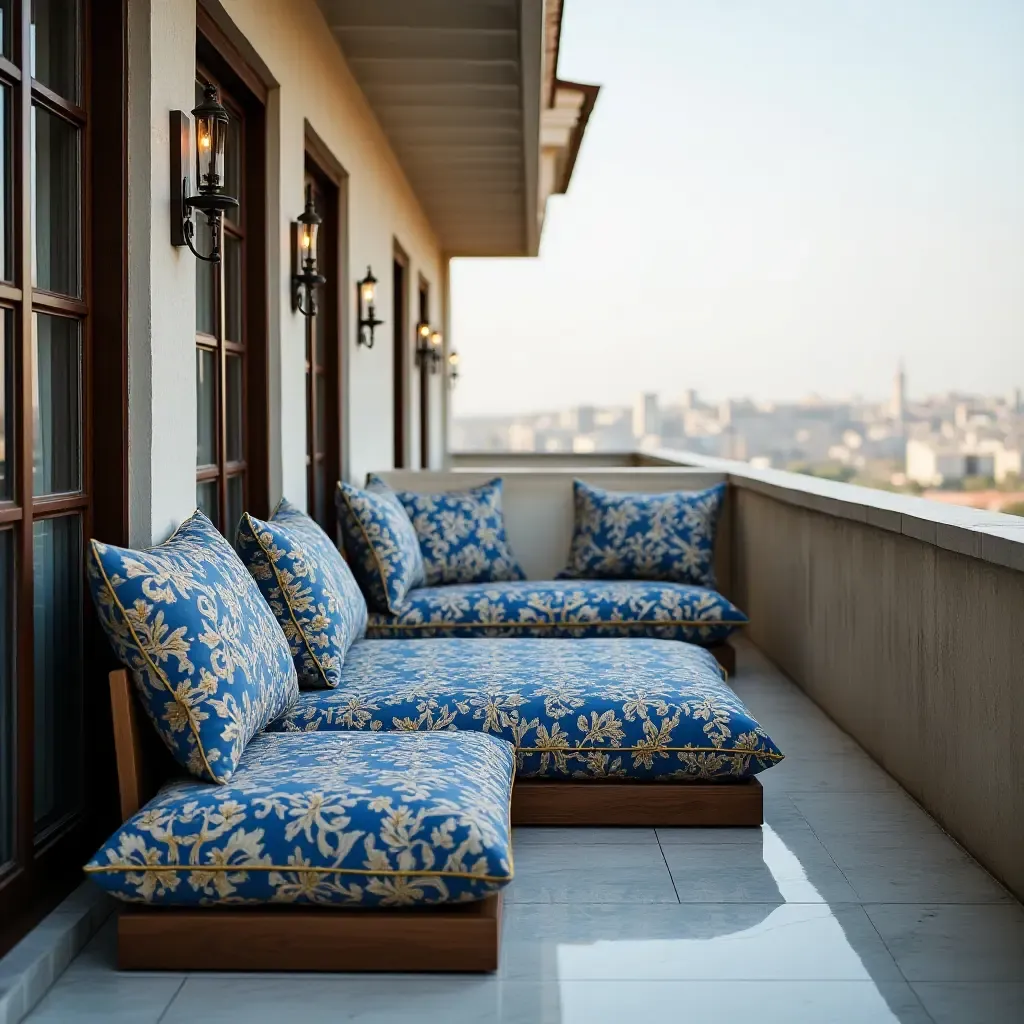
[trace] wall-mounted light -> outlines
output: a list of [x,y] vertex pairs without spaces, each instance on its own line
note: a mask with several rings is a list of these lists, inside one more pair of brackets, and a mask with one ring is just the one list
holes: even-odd
[[436,372],[442,361],[442,353],[443,339],[441,334],[425,322],[420,322],[417,326],[416,335],[417,339],[416,354],[417,365],[422,369],[429,369],[432,373]]
[[307,183],[305,208],[293,226],[295,243],[293,247],[293,309],[300,311],[306,317],[314,316],[317,312],[315,289],[326,282],[326,278],[318,271],[318,256],[317,252],[318,234],[322,219],[315,209],[312,186]]
[[385,322],[375,317],[376,289],[377,280],[372,273],[372,269],[368,265],[366,276],[357,283],[357,291],[359,326],[357,342],[369,348],[373,348],[375,328]]
[[[204,90],[204,100],[192,110],[195,138],[197,195],[189,195],[189,168],[191,144],[191,128],[188,116],[181,110],[171,111],[171,243],[177,246],[186,245],[198,259],[213,263],[220,263],[221,221],[225,211],[238,205],[238,200],[225,193],[225,153],[230,115],[219,101],[216,88],[208,84]],[[211,253],[204,255],[194,247],[195,226],[192,215],[194,209],[205,214],[212,238]],[[178,135],[178,144],[174,144],[174,136]]]
[[448,379],[451,386],[453,387],[459,376],[459,354],[455,351],[451,351],[448,357]]

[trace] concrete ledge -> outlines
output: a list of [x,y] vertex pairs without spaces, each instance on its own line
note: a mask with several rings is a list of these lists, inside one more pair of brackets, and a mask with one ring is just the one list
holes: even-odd
[[84,881],[78,888],[0,960],[0,1024],[17,1024],[32,1011],[71,961],[83,948],[112,912],[113,902],[94,885]]

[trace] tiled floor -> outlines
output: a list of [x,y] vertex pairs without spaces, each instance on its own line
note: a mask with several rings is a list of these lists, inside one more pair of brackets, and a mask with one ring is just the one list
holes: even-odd
[[626,1020],[691,1021],[741,1018],[762,1024],[812,1022],[1004,1024],[1024,1020],[1024,910],[843,733],[753,649],[743,648],[735,686],[789,757],[765,775],[766,823],[763,830],[521,829],[515,837],[516,881],[508,892],[501,969],[496,977],[205,975],[119,975],[113,968],[113,933],[108,925],[60,978],[29,1020],[186,1023],[203,1022],[326,1021],[511,1024],[619,1024]]

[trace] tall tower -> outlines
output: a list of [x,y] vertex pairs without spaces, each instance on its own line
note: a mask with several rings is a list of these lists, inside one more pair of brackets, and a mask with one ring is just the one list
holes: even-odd
[[898,369],[893,381],[892,392],[890,402],[890,413],[893,419],[902,425],[905,421],[906,405],[906,375],[902,358],[898,365]]

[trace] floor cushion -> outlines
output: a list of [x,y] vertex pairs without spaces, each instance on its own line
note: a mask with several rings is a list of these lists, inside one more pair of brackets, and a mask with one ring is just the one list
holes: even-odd
[[783,755],[724,680],[712,653],[693,645],[650,639],[543,640],[532,638],[492,639],[439,638],[422,640],[360,641],[352,646],[344,666],[338,690],[307,692],[270,728],[311,732],[330,730],[479,731],[504,738],[517,747],[518,774],[525,777],[707,780],[747,778],[781,761]]
[[723,641],[748,618],[722,595],[708,588],[676,583],[647,581],[560,580],[438,586],[413,589],[391,614],[370,614],[367,636],[373,638],[516,636],[559,637],[642,636],[707,644]]
[[351,571],[332,539],[305,513],[282,498],[269,521],[259,520],[245,512],[236,532],[236,548],[282,628],[293,655],[300,686],[308,689],[337,686],[342,663],[351,644],[365,633],[368,612],[366,601]]
[[504,887],[512,878],[509,814],[514,755],[510,744],[480,733],[396,734],[326,732],[308,735],[262,734],[251,741],[229,785],[213,785],[188,779],[172,782],[110,837],[84,869],[96,883],[121,900],[161,905],[262,904],[313,904],[399,906],[479,900]]
[[185,769],[210,782],[226,782],[235,771],[247,742],[285,709],[298,696],[297,674],[285,635],[239,556],[206,516],[198,510],[163,544],[146,550],[132,550],[92,541],[87,556],[87,574],[100,621],[119,659],[129,670],[144,709],[173,756]]

